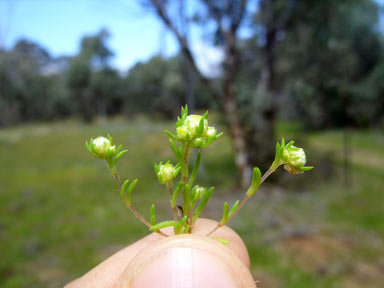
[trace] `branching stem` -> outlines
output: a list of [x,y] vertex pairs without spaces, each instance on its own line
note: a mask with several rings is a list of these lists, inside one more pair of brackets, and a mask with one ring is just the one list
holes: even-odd
[[[212,234],[220,228],[230,221],[230,219],[238,213],[238,212],[246,203],[251,197],[249,197],[246,193],[244,197],[237,208],[228,218],[225,224],[220,222],[215,226],[215,228],[210,231],[206,236],[210,236]],[[276,170],[269,169],[262,177],[260,181],[260,185]]]
[[[150,229],[151,225],[133,206],[132,203],[129,203],[124,199],[125,204],[128,209],[133,213],[135,217],[139,220]],[[111,171],[114,178],[120,190],[122,189],[122,186],[120,178],[117,172],[116,168]],[[165,237],[166,237],[170,236],[164,233],[160,230],[155,231],[155,232]]]
[[190,151],[191,141],[187,142],[185,147],[184,150],[184,163],[182,173],[183,188],[184,206],[184,215],[187,215],[187,219],[186,223],[187,225],[191,225],[192,221],[192,213],[190,205],[190,186],[189,189],[185,189],[187,184],[188,184],[188,178],[189,174],[188,167],[190,155]]

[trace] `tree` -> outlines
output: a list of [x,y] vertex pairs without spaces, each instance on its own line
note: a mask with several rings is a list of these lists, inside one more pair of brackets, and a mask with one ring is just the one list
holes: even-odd
[[[199,2],[198,8],[194,13],[195,19],[209,19],[206,21],[214,26],[214,39],[216,43],[222,45],[225,51],[225,59],[223,63],[223,75],[219,81],[219,85],[212,79],[207,77],[198,69],[196,59],[192,51],[191,44],[187,34],[183,32],[185,22],[179,20],[180,13],[173,13],[171,12],[178,4],[181,5],[183,1],[148,0],[144,3],[147,7],[151,7],[156,14],[173,34],[176,38],[181,48],[181,52],[189,62],[193,70],[215,98],[224,114],[235,152],[235,162],[239,172],[240,179],[240,183],[243,187],[249,184],[251,177],[252,165],[249,154],[252,148],[247,145],[244,127],[240,121],[238,107],[236,100],[236,95],[235,82],[239,69],[240,57],[237,45],[239,37],[239,30],[246,16],[248,0],[243,0],[233,1],[229,0],[213,1],[206,0]],[[178,25],[181,21],[182,25]]]
[[293,22],[285,37],[283,49],[290,73],[286,86],[288,93],[292,94],[291,101],[295,103],[295,108],[300,116],[308,126],[319,128],[352,125],[368,124],[375,111],[380,105],[373,104],[375,98],[371,92],[378,86],[374,76],[380,69],[382,45],[382,37],[377,29],[379,8],[375,2],[351,0],[337,1],[331,0],[316,2],[303,0],[298,2],[293,18]]
[[[176,117],[180,106],[186,104],[185,94],[188,93],[188,88],[184,84],[183,74],[184,66],[181,60],[183,56],[177,55],[170,58],[166,58],[157,55],[153,57],[146,62],[140,62],[130,69],[124,81],[124,90],[127,94],[124,98],[126,109],[130,114],[138,112],[152,113],[156,113],[167,118],[172,118]],[[208,108],[211,100],[199,85],[194,85],[189,93],[199,96],[195,99],[197,108]]]
[[[109,64],[109,59],[113,54],[106,44],[109,34],[105,29],[103,29],[95,35],[91,36],[85,36],[81,41],[81,47],[79,55],[75,56],[70,62],[70,66],[68,72],[68,86],[73,99],[76,104],[77,110],[85,121],[91,121],[96,114],[106,114],[106,90],[100,87],[99,82],[103,76],[111,76]],[[97,80],[93,80],[93,77],[97,77]]]
[[0,92],[1,96],[0,105],[0,122],[4,125],[16,123],[23,120],[47,119],[49,115],[45,105],[41,104],[48,102],[48,88],[50,84],[49,79],[44,74],[46,67],[50,64],[52,60],[46,49],[31,41],[23,39],[17,42],[11,51],[0,51]]

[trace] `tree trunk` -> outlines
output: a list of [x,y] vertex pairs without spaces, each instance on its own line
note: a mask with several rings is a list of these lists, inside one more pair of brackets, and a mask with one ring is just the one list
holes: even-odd
[[235,163],[237,167],[239,183],[242,188],[246,188],[250,185],[252,178],[252,168],[249,155],[250,152],[247,145],[243,123],[240,122],[239,111],[237,106],[234,88],[236,78],[239,68],[239,56],[236,47],[236,33],[227,33],[226,36],[226,59],[224,65],[224,84],[223,95],[219,100],[225,115],[230,134],[232,139],[235,156]]
[[250,163],[249,151],[247,147],[246,139],[244,133],[243,128],[240,124],[237,107],[235,101],[234,101],[231,87],[228,87],[231,89],[227,92],[230,93],[224,97],[222,104],[230,134],[232,139],[235,156],[235,163],[238,170],[239,179],[240,183],[239,183],[242,188],[248,187],[251,181],[252,175],[252,167]]
[[190,62],[190,67],[195,71],[202,82],[212,94],[219,104],[226,118],[230,134],[232,138],[235,155],[235,161],[239,174],[240,183],[243,188],[250,184],[252,173],[252,167],[249,161],[249,153],[247,150],[247,144],[242,124],[241,126],[234,90],[234,82],[238,72],[239,56],[236,48],[237,34],[239,26],[243,19],[246,10],[247,0],[242,0],[236,14],[231,4],[227,8],[228,15],[232,16],[229,30],[224,30],[223,23],[223,15],[219,13],[215,6],[213,1],[204,1],[212,14],[213,19],[217,22],[218,28],[220,32],[225,39],[225,47],[226,51],[224,67],[224,87],[221,89],[215,86],[212,80],[204,76],[198,68],[186,35],[181,31],[167,12],[165,2],[157,0],[149,0],[158,15],[169,29],[175,36],[181,47],[181,51],[186,59]]
[[193,77],[193,72],[190,63],[183,54],[183,67],[184,73],[183,73],[186,92],[185,97],[185,101],[188,106],[190,112],[193,112],[195,109],[195,100],[193,88],[194,88]]
[[268,101],[266,109],[262,112],[262,124],[256,127],[255,122],[246,132],[246,138],[249,155],[249,162],[254,166],[258,166],[262,171],[268,169],[274,157],[276,140],[275,131],[275,127],[277,107],[276,99],[277,91],[275,76],[276,62],[275,54],[276,34],[277,30],[273,27],[268,27],[265,36],[266,42],[263,51],[264,60],[262,77],[259,85],[261,86],[268,96],[267,101]]

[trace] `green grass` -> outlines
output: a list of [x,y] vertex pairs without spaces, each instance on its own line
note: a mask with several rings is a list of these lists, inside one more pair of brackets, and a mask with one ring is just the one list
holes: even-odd
[[[91,137],[111,133],[117,142],[128,148],[128,152],[119,163],[119,170],[123,178],[140,179],[133,195],[133,200],[141,213],[147,216],[152,203],[156,202],[160,220],[170,218],[166,191],[157,183],[152,164],[172,157],[163,128],[172,129],[172,123],[142,119],[134,121],[116,120],[109,122],[86,125],[73,121],[45,124],[24,125],[0,130],[0,287],[58,287],[83,274],[115,251],[133,242],[147,233],[147,229],[126,210],[112,179],[103,163],[88,155],[83,142]],[[230,224],[244,239],[251,255],[252,269],[256,279],[260,279],[259,287],[355,287],[381,287],[384,280],[380,273],[384,252],[384,164],[384,134],[374,131],[351,131],[350,186],[343,185],[343,131],[304,134],[298,125],[281,124],[278,130],[278,135],[298,139],[298,145],[305,147],[310,161],[317,168],[309,173],[293,177],[279,170],[278,183],[266,185]],[[217,187],[206,216],[219,218],[224,200],[234,201],[242,196],[232,191],[236,175],[229,138],[225,137],[203,152],[204,175],[199,176],[200,183]]]

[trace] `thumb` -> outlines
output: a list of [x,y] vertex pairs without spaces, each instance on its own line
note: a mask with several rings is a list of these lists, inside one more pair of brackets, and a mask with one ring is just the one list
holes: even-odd
[[180,235],[166,238],[157,242],[149,248],[141,251],[130,263],[120,277],[117,288],[146,288],[150,287],[165,288],[206,288],[210,287],[231,288],[244,287],[248,288],[256,286],[251,274],[245,264],[237,255],[224,245],[215,240],[210,238],[192,234],[193,235]]

